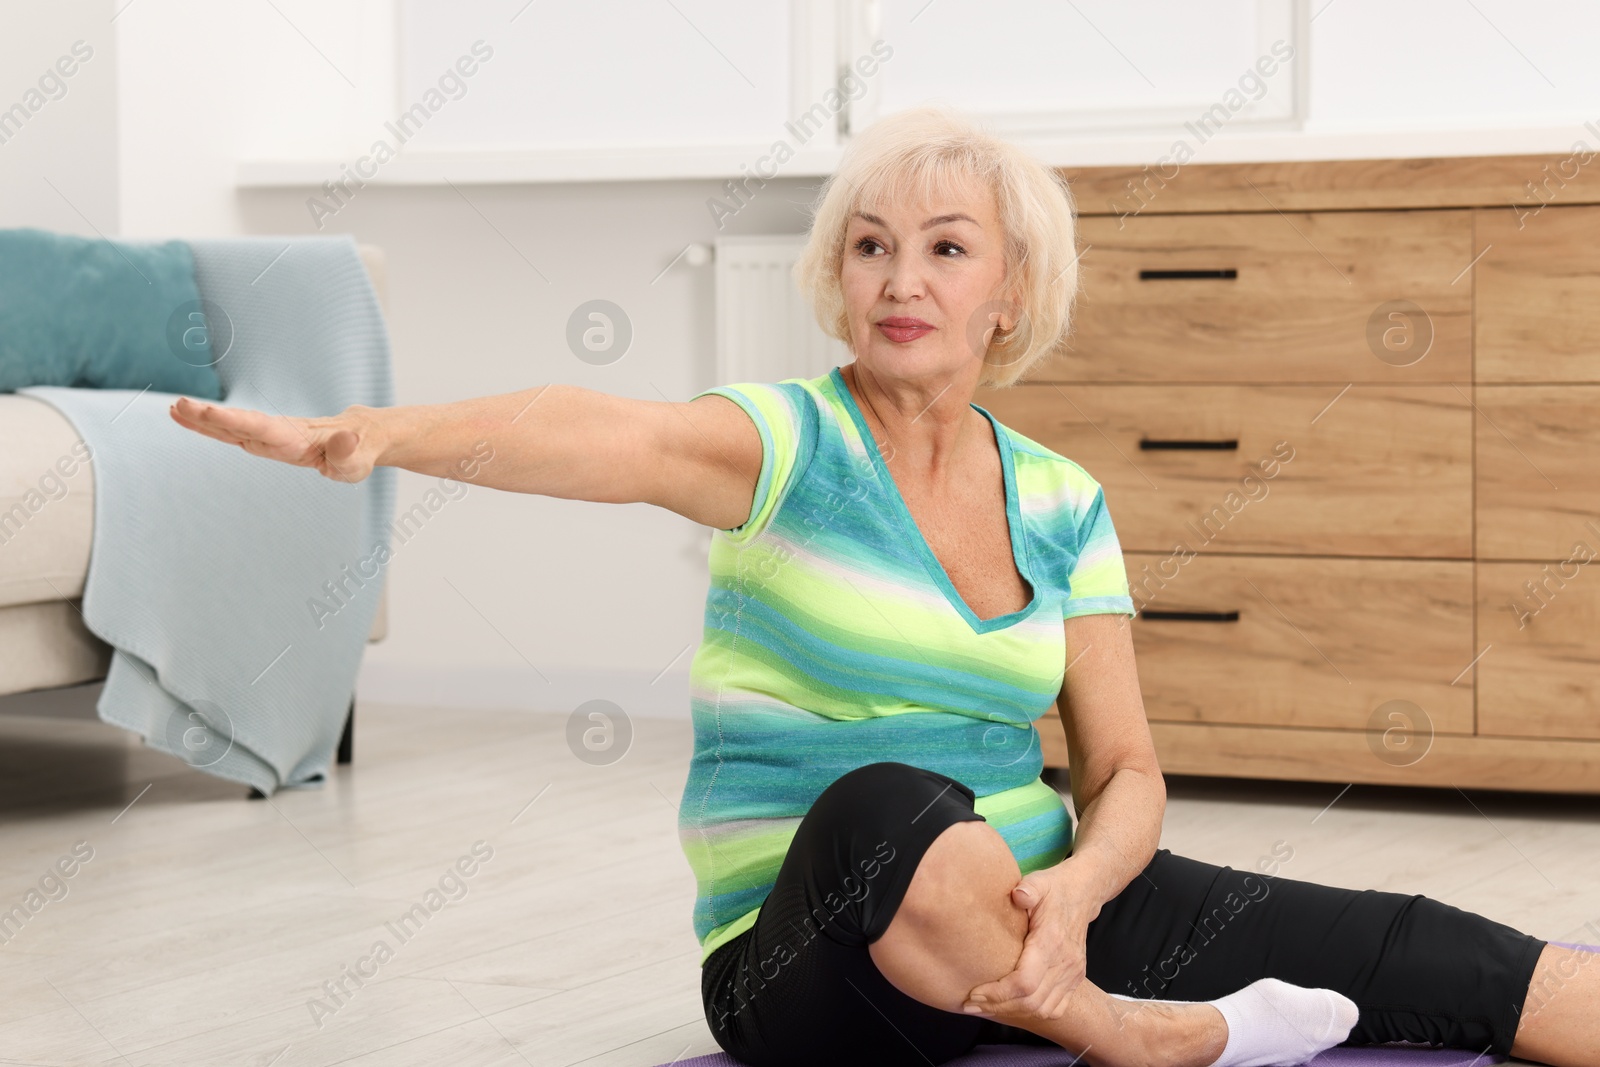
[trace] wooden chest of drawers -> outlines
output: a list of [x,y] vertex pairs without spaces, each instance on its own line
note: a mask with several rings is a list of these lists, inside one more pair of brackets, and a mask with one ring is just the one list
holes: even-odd
[[[1600,180],[1572,156],[1191,165],[1166,182],[1125,167],[1069,170],[1079,208],[1082,289],[1069,348],[1010,390],[981,390],[976,400],[1016,430],[1077,461],[1104,485],[1139,615],[1132,624],[1145,704],[1164,769],[1171,773],[1600,793],[1600,567],[1600,425]],[[1066,766],[1062,731],[1043,722],[1047,765]]]

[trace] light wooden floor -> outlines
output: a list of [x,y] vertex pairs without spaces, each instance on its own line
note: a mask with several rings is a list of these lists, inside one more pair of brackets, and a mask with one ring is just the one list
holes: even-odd
[[[652,1065],[716,1050],[701,1016],[696,948],[689,920],[694,886],[676,839],[675,810],[691,745],[687,722],[638,719],[632,750],[614,766],[586,766],[565,744],[565,716],[367,706],[361,708],[355,763],[322,790],[281,792],[269,804],[141,746],[121,730],[98,723],[0,715],[0,911],[10,907],[80,840],[94,856],[0,951],[0,1062],[48,1065],[315,1065],[499,1067],[514,1065]],[[1583,925],[1600,921],[1600,804],[1593,800],[1352,788],[1274,784],[1174,779],[1163,845],[1199,859],[1251,868],[1280,841],[1294,851],[1282,875],[1343,885],[1425,893],[1555,940],[1596,939]],[[481,839],[494,854],[403,944],[388,928]],[[362,957],[382,938],[394,951],[331,1015],[315,1018],[309,1004]]]

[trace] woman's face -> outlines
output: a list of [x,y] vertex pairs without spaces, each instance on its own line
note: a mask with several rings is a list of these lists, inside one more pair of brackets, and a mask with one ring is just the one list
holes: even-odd
[[993,330],[1014,326],[1015,306],[1001,299],[1006,270],[1003,255],[1003,236],[993,195],[970,181],[952,198],[920,203],[886,203],[870,213],[856,213],[847,226],[841,276],[854,357],[871,371],[882,376],[906,379],[930,378],[944,383],[968,370],[975,384]]

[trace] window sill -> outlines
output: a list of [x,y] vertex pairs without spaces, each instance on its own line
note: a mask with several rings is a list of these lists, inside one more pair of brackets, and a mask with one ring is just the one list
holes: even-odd
[[[716,145],[592,147],[564,149],[484,149],[404,150],[384,164],[365,163],[362,179],[366,184],[391,185],[503,184],[646,180],[820,177],[834,172],[842,151],[837,148],[800,148],[781,163],[774,156],[773,143]],[[359,153],[343,159],[328,157],[262,157],[242,159],[237,165],[236,184],[244,188],[299,186],[319,187],[325,182],[347,179],[357,173]]]
[[[744,178],[820,178],[835,172],[843,150],[839,147],[799,147],[783,139],[792,156],[778,163],[773,151],[777,142],[706,145],[589,147],[522,149],[470,148],[402,151],[363,178],[365,184],[400,186],[668,180],[740,180]],[[1433,126],[1420,128],[1223,131],[1201,144],[1185,131],[1194,163],[1231,163],[1562,153],[1571,149],[1577,121],[1572,126],[1498,127]],[[1050,166],[1063,167],[1168,165],[1176,146],[1172,134],[1143,136],[1016,139]],[[236,166],[238,188],[320,187],[326,182],[352,179],[360,154],[343,157],[264,156],[242,159]]]

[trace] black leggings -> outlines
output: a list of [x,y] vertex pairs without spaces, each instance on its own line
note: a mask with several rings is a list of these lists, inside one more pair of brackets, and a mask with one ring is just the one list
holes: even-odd
[[[1420,895],[1342,889],[1193,861],[1163,849],[1088,925],[1086,978],[1103,990],[1136,997],[1191,1001],[1216,999],[1268,975],[1305,987],[1332,988],[1358,1003],[1360,1018],[1345,1045],[1406,1041],[1507,1054],[1543,942],[1510,927]],[[872,1062],[944,1063],[980,1044],[1052,1044],[1028,1031],[923,1004],[891,986],[872,961],[867,947],[885,932],[927,847],[950,824],[978,820],[971,789],[947,776],[901,763],[879,762],[848,772],[822,792],[801,823],[754,925],[712,953],[702,969],[702,991],[707,1020],[718,1044],[751,1067]]]

